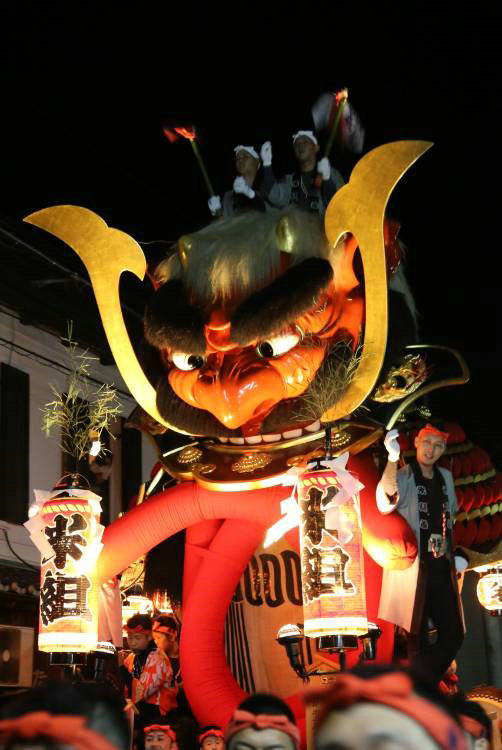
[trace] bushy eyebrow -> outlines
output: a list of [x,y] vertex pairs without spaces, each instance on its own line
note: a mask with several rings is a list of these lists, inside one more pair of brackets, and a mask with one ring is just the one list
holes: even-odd
[[231,317],[232,340],[241,346],[246,346],[251,342],[277,332],[293,322],[301,315],[310,310],[317,304],[319,295],[329,284],[333,277],[333,270],[329,261],[319,258],[310,258],[293,267],[277,278],[265,288],[253,294],[240,304]]

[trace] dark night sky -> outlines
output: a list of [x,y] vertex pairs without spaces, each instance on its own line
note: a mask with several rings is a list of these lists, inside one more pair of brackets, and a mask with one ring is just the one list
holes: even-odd
[[[125,230],[139,241],[172,239],[208,221],[204,188],[187,143],[168,144],[160,131],[163,119],[186,118],[196,123],[210,173],[218,192],[228,188],[232,178],[232,148],[236,143],[274,141],[274,164],[280,174],[290,166],[290,134],[299,127],[309,127],[310,105],[321,92],[346,85],[367,130],[366,150],[388,141],[406,138],[432,140],[436,145],[407,174],[395,191],[390,208],[402,223],[401,236],[409,248],[408,273],[422,317],[423,340],[450,345],[463,351],[473,372],[470,386],[443,392],[433,403],[434,411],[462,423],[474,439],[495,452],[502,466],[502,441],[499,435],[500,329],[499,198],[487,185],[496,172],[498,121],[496,114],[501,70],[498,50],[502,11],[495,3],[382,2],[367,15],[364,4],[355,2],[222,4],[187,2],[182,5],[70,3],[42,1],[28,4],[2,3],[12,25],[12,44],[5,45],[2,70],[3,110],[0,141],[3,199],[0,212],[14,224],[31,211],[56,203],[75,203],[95,210],[110,224]],[[100,5],[113,5],[114,14],[104,19]],[[345,177],[353,164],[341,159]],[[146,246],[147,255],[160,248]]]

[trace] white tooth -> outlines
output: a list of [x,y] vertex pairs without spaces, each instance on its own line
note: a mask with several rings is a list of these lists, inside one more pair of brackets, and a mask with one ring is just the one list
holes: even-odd
[[253,435],[255,436],[250,436],[245,438],[245,442],[248,444],[257,444],[262,442],[262,439],[260,435]]
[[224,437],[220,437],[219,439],[218,437],[219,442],[223,443],[227,443],[228,442],[228,438]]
[[288,431],[282,433],[282,437],[286,439],[300,437],[302,433],[302,432],[301,428],[300,428]]
[[309,432],[316,432],[320,430],[321,428],[320,420],[317,420],[317,421],[308,426],[307,425],[304,429]]
[[280,440],[282,435],[278,434],[269,434],[267,435],[263,435],[262,437],[264,442],[275,442]]
[[231,437],[232,438],[229,438],[230,443],[231,443],[239,445],[243,445],[244,443],[244,438],[240,437]]

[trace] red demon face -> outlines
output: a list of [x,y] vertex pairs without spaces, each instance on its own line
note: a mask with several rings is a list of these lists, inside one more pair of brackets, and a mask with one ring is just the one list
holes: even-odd
[[170,281],[157,292],[147,312],[146,323],[147,338],[160,354],[162,373],[157,384],[159,412],[173,425],[188,432],[229,439],[237,443],[272,442],[301,435],[301,428],[317,429],[316,421],[322,414],[306,407],[311,386],[326,377],[325,366],[331,364],[330,371],[333,375],[333,359],[352,357],[363,323],[363,299],[352,270],[355,242],[350,241],[339,249],[332,262],[319,258],[309,258],[271,279],[269,284],[241,299],[213,305],[205,317],[201,308],[190,304],[180,281]]

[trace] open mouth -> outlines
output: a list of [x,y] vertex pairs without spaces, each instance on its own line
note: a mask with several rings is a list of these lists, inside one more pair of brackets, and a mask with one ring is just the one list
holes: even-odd
[[275,433],[271,433],[257,434],[244,437],[220,437],[216,439],[221,443],[229,443],[235,445],[257,445],[263,443],[273,443],[285,440],[289,440],[297,438],[317,432],[321,429],[321,424],[319,419],[303,427],[298,427],[281,432]]

